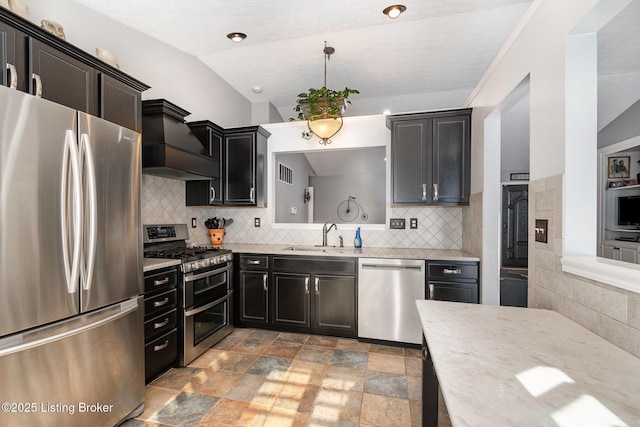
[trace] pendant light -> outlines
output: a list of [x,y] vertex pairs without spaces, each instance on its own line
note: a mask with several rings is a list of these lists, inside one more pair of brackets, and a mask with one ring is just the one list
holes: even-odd
[[[330,138],[337,134],[342,127],[343,123],[342,115],[341,111],[336,114],[335,112],[329,114],[329,106],[327,100],[325,103],[320,114],[310,116],[308,119],[308,126],[309,130],[321,139],[320,144],[326,145],[331,143]],[[323,87],[326,91],[327,85],[327,62],[330,58],[331,54],[335,53],[335,48],[327,46],[326,41],[325,40],[324,55],[324,85]]]

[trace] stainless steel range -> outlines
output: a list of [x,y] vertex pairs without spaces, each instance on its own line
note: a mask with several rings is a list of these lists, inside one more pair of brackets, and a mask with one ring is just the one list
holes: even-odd
[[226,336],[233,330],[232,301],[232,255],[231,251],[214,247],[189,247],[185,241],[189,238],[187,224],[144,225],[144,257],[180,259],[179,301],[180,365],[184,367]]

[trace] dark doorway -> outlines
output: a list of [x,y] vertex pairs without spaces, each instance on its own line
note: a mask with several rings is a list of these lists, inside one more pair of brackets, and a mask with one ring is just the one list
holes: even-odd
[[507,185],[503,186],[502,204],[502,268],[527,268],[528,264],[528,184],[522,185]]

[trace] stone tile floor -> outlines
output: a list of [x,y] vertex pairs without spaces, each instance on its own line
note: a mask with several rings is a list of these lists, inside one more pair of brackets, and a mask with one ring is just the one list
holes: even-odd
[[420,350],[363,343],[356,340],[254,329],[235,329],[230,335],[185,368],[171,369],[146,387],[145,411],[137,418],[123,423],[125,427],[148,426],[284,426],[385,426],[421,426],[421,375],[422,363]]

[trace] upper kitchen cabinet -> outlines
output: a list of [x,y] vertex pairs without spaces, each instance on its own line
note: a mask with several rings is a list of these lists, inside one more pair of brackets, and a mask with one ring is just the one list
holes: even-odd
[[2,84],[87,113],[107,120],[136,131],[141,132],[141,92],[149,88],[144,84],[65,41],[49,33],[5,9],[0,8],[0,60],[2,69],[0,75]]
[[224,172],[223,187],[223,197],[225,205],[266,207],[266,192],[267,188],[266,173],[267,139],[271,134],[259,126],[225,129],[223,143]]
[[391,173],[392,203],[396,205],[420,205],[443,206],[468,205],[470,185],[470,150],[471,136],[470,131],[471,109],[464,109],[429,113],[420,113],[388,116],[387,123],[392,132],[391,151],[392,162]]
[[[187,123],[191,130],[205,147],[208,151],[210,156],[217,162],[217,170],[215,176],[222,177],[224,176],[223,168],[224,164],[223,159],[223,141],[224,129],[213,123],[207,120]],[[186,206],[215,206],[223,204],[223,191],[222,178],[205,181],[186,181]]]

